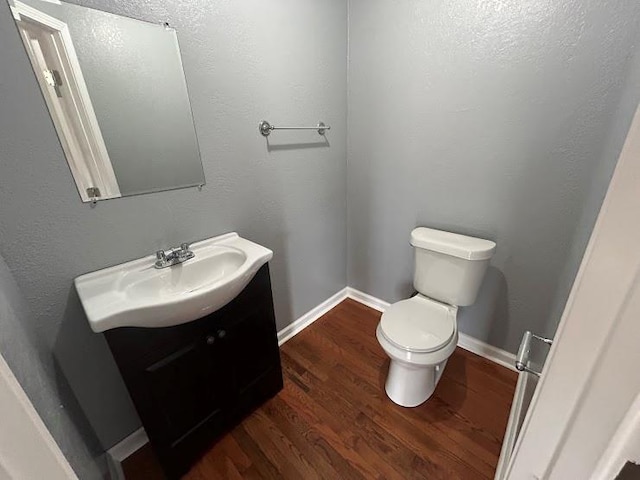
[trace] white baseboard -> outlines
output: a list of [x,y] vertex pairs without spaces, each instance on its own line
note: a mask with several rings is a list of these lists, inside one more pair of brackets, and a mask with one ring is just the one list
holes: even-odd
[[459,332],[458,346],[466,350],[476,354],[513,371],[517,371],[515,367],[515,354],[506,351],[486,343],[461,332]]
[[143,446],[149,442],[148,437],[143,427],[141,427],[107,451],[107,459],[111,480],[125,480],[124,472],[123,472],[121,464],[127,458],[132,455]]
[[347,288],[344,288],[324,301],[278,332],[278,341],[279,345],[283,344],[298,333],[306,328],[337,305],[347,298]]
[[[511,370],[516,371],[515,364],[515,354],[506,351],[496,347],[463,333],[459,332],[458,346]],[[348,297],[374,309],[380,311],[386,310],[390,304],[385,301],[351,287],[346,287]]]
[[351,287],[347,287],[347,296],[354,300],[378,311],[383,312],[390,306],[390,303],[373,296]]

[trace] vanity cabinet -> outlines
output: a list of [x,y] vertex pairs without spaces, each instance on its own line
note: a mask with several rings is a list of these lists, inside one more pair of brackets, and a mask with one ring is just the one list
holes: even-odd
[[105,332],[106,338],[158,458],[169,478],[179,478],[211,446],[214,441],[254,409],[279,391],[283,385],[268,265],[264,265],[241,293],[223,308],[201,319],[178,326],[162,328],[121,327]]

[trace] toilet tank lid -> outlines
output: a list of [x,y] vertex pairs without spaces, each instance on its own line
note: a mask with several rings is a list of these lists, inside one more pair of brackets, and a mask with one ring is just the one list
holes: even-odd
[[424,227],[417,227],[411,233],[411,238],[410,242],[412,246],[437,252],[469,260],[483,260],[491,258],[496,248],[496,243],[492,241]]

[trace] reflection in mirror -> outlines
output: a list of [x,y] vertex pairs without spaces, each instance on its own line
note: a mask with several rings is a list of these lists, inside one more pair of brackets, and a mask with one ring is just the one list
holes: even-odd
[[90,201],[192,186],[199,186],[205,183],[178,44],[176,31],[168,26],[153,24],[76,5],[40,0],[9,0],[12,12],[43,94],[82,200]]

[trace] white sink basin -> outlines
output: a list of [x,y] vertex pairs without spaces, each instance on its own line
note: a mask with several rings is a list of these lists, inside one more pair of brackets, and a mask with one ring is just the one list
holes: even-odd
[[80,276],[75,279],[75,285],[93,332],[99,332],[122,326],[155,328],[177,325],[193,321],[220,309],[240,293],[255,275],[259,268],[274,256],[271,250],[242,238],[235,232],[194,243],[191,247],[195,257],[180,264],[161,269],[154,268],[155,256],[150,256]]

